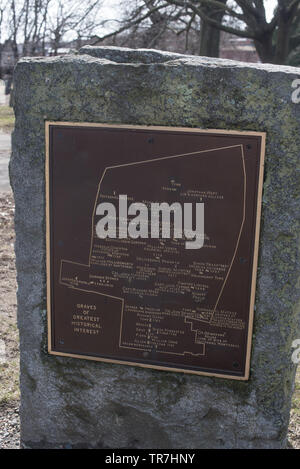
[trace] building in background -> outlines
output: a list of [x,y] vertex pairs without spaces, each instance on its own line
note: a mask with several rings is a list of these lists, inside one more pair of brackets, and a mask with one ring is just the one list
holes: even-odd
[[253,62],[257,63],[261,61],[259,58],[252,40],[251,39],[243,38],[232,35],[226,33],[222,33],[221,37],[220,52],[220,58],[224,58],[246,62]]

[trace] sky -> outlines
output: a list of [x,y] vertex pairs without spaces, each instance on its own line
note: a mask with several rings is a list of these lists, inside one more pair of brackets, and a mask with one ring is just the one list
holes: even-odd
[[269,21],[271,17],[272,19],[273,12],[275,8],[277,5],[277,0],[265,0],[265,4],[267,15],[268,22]]

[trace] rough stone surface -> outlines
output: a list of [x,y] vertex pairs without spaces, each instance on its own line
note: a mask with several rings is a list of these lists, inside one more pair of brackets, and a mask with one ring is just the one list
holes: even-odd
[[182,58],[182,54],[173,53],[165,51],[160,51],[152,49],[138,49],[122,48],[111,46],[104,46],[100,47],[87,45],[82,47],[79,51],[79,54],[86,54],[98,58],[102,58],[110,60],[114,62],[121,63],[143,63],[147,64],[154,63],[162,63],[171,60],[175,59]]
[[[157,52],[84,47],[81,54],[52,58],[23,58],[16,67],[14,81],[16,124],[13,139],[13,152],[10,164],[10,175],[16,203],[16,252],[18,275],[18,320],[21,342],[21,435],[23,447],[178,448],[280,448],[285,446],[295,368],[291,360],[293,340],[300,337],[299,324],[299,237],[299,180],[297,176],[300,146],[300,105],[291,102],[292,81],[300,76],[300,69],[267,65],[247,64],[223,60],[198,58]],[[45,152],[44,119],[55,121],[79,121],[267,131],[267,143],[262,222],[251,373],[249,382],[240,382],[51,356],[46,351],[45,199],[44,164]]]

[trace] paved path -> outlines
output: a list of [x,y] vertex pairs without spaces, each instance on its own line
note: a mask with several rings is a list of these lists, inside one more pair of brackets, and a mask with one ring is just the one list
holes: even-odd
[[0,105],[8,105],[9,101],[9,95],[5,95],[5,85],[3,80],[0,80]]
[[[11,189],[9,181],[8,166],[11,150],[11,134],[7,132],[0,131],[0,192],[5,191],[11,191]],[[4,94],[4,81],[0,79],[0,105],[7,105],[9,97]]]
[[0,130],[0,192],[5,191],[10,191],[11,189],[9,181],[8,166],[11,150],[11,134],[4,132]]

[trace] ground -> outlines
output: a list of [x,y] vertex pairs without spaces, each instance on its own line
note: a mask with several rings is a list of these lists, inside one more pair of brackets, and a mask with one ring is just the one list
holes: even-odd
[[19,444],[19,418],[18,414],[19,398],[19,388],[18,384],[19,374],[18,332],[16,322],[16,277],[14,257],[14,233],[13,226],[14,204],[12,194],[7,192],[0,192],[0,225],[1,229],[0,252],[0,293],[1,297],[0,310],[1,321],[0,322],[0,433],[0,448],[17,448]]
[[11,132],[12,129],[14,125],[14,115],[11,107],[3,105],[1,105],[0,108],[0,114],[1,130]]
[[[16,321],[16,278],[14,248],[14,229],[13,225],[14,207],[13,197],[8,185],[7,174],[7,165],[10,151],[9,136],[13,126],[13,114],[11,108],[0,104],[0,230],[0,294],[1,298],[0,309],[0,425],[0,448],[19,448],[19,388],[18,384],[19,372],[18,331]],[[298,369],[295,391],[293,397],[291,417],[289,429],[289,448],[300,449],[300,369]]]

